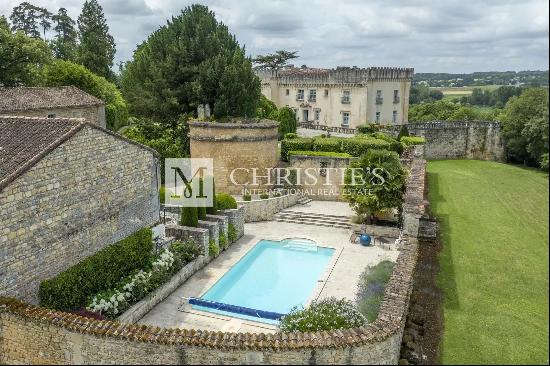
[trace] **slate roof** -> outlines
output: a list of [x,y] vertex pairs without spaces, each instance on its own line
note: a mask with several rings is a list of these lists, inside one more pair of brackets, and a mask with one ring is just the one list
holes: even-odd
[[63,107],[76,107],[102,105],[105,104],[103,101],[73,86],[62,86],[58,87],[0,87],[0,112],[9,112],[21,110],[48,109]]
[[86,126],[100,130],[117,138],[145,149],[158,156],[156,151],[146,146],[142,145],[123,136],[88,122],[81,118],[48,118],[38,117],[0,116],[0,192],[13,181],[31,168],[43,158]]

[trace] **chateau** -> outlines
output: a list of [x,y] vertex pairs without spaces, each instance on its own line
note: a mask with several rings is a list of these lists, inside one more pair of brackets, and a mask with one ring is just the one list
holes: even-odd
[[269,70],[258,70],[257,74],[261,80],[263,94],[278,106],[289,106],[295,110],[299,123],[306,123],[323,125],[331,127],[354,128],[367,122],[383,124],[403,124],[408,122],[408,103],[411,81],[414,72],[414,68],[402,68],[380,67],[360,68],[339,67],[334,69],[300,68],[288,68],[277,72]]

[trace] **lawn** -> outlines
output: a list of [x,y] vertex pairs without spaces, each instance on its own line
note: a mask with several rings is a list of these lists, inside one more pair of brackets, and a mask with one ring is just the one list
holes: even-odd
[[548,364],[549,253],[548,220],[549,199],[548,190],[548,174],[533,170],[499,163],[462,160],[433,161],[428,164],[429,196],[433,213],[439,218],[441,224],[443,247],[440,257],[441,271],[439,281],[444,294],[444,330],[441,361],[445,364],[527,363]]

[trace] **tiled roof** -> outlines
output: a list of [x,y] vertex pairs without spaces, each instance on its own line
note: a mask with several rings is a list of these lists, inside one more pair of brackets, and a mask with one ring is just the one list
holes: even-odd
[[101,105],[105,103],[101,100],[73,86],[62,86],[60,87],[0,87],[0,112],[8,112],[20,110],[47,109],[62,107],[71,107]]
[[158,156],[156,151],[122,136],[79,118],[55,118],[8,116],[0,116],[0,192],[14,180],[28,170],[44,157],[79,131],[86,126],[100,130],[117,138],[136,145]]

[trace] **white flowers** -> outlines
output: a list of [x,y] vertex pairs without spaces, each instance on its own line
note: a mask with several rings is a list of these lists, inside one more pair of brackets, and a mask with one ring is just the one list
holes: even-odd
[[175,261],[174,255],[169,249],[165,249],[155,261],[151,264],[152,268],[148,271],[141,270],[121,283],[116,289],[104,292],[96,295],[88,306],[86,310],[106,315],[113,318],[123,312],[129,307],[131,302],[140,300],[146,293],[150,291],[151,287],[149,283],[152,277],[155,272],[161,272],[165,273],[170,271]]

